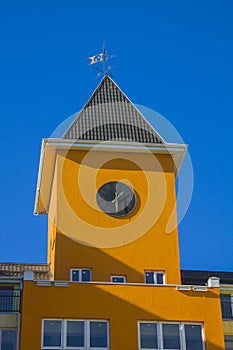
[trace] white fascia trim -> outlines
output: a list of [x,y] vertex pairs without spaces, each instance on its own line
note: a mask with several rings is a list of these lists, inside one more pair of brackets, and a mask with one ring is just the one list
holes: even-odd
[[45,145],[58,148],[68,148],[72,149],[79,148],[84,148],[89,149],[94,147],[96,150],[111,149],[111,151],[114,149],[119,150],[123,150],[126,152],[130,150],[139,151],[143,151],[146,149],[153,151],[158,151],[170,153],[177,152],[183,152],[187,150],[187,144],[175,144],[171,143],[159,144],[142,144],[131,142],[116,142],[112,141],[112,142],[108,141],[104,142],[92,141],[86,141],[88,142],[82,141],[78,142],[78,141],[58,139],[50,139],[46,139],[42,140],[47,144]]
[[40,190],[41,186],[42,176],[44,165],[45,151],[47,140],[48,139],[42,139],[41,149],[40,156],[40,161],[39,166],[37,183],[36,190],[36,194],[35,201],[34,210],[33,214],[36,215],[38,214],[38,209],[40,197]]

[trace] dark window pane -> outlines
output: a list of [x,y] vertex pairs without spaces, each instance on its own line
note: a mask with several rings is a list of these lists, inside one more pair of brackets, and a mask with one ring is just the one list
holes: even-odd
[[163,337],[163,345],[164,349],[180,349],[180,344],[179,325],[177,324],[164,324],[162,325]]
[[80,281],[80,279],[79,275],[79,273],[80,275],[79,270],[73,270],[72,273],[72,281]]
[[84,347],[84,321],[67,321],[67,346],[77,346]]
[[164,274],[162,273],[157,273],[157,284],[163,284],[164,282]]
[[233,318],[232,308],[231,299],[231,295],[229,294],[220,294],[221,306],[222,311],[222,315],[223,319],[229,319]]
[[97,347],[102,348],[107,347],[107,322],[90,321],[90,347]]
[[154,284],[155,283],[154,280],[154,272],[146,272],[146,283],[149,284]]
[[44,332],[43,345],[46,346],[61,346],[61,321],[52,321],[47,320],[49,321],[44,321]]
[[113,277],[112,280],[112,282],[117,283],[125,283],[125,278],[123,277]]
[[88,269],[83,269],[82,272],[82,281],[91,281],[91,271]]
[[141,348],[150,349],[158,349],[157,330],[157,324],[155,323],[140,323],[140,346]]
[[225,350],[233,350],[233,335],[225,335],[224,340],[225,338]]
[[2,331],[2,345],[1,350],[16,350],[17,336],[17,331],[9,331],[5,330],[7,331]]
[[202,331],[202,329],[201,325],[185,325],[185,336],[186,346],[186,350],[203,350]]

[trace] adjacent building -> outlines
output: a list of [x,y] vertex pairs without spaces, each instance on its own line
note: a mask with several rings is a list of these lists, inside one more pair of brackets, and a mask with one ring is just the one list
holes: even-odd
[[22,301],[23,279],[27,277],[27,273],[33,273],[36,280],[47,280],[51,279],[50,266],[47,264],[32,264],[0,263],[0,350],[15,350],[19,348],[21,314],[22,308]]

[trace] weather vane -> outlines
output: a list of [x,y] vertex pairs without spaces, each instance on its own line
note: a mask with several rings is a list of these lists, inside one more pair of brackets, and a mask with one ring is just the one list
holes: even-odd
[[104,50],[100,53],[89,57],[88,59],[90,59],[90,65],[97,65],[93,67],[93,68],[99,72],[98,75],[99,76],[103,74],[104,76],[109,75],[107,76],[112,76],[111,72],[110,71],[112,70],[113,66],[107,65],[108,60],[115,57],[115,55],[108,55],[104,45],[103,49]]

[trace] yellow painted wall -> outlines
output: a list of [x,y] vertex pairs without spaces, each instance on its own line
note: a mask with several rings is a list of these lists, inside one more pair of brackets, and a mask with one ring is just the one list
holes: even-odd
[[[85,162],[86,151],[71,151],[66,154],[59,152],[56,163],[56,173],[57,189],[52,190],[52,202],[56,196],[57,208],[56,219],[57,231],[55,249],[55,280],[69,280],[71,267],[88,267],[93,268],[93,280],[100,281],[110,281],[110,275],[119,274],[127,275],[127,282],[144,282],[144,270],[155,270],[166,271],[166,283],[180,283],[180,273],[178,236],[176,226],[171,233],[166,233],[167,224],[175,207],[175,185],[174,164],[171,156],[134,153],[125,153],[95,152],[91,160]],[[105,183],[111,181],[124,181],[125,179],[130,182],[136,193],[137,203],[135,210],[129,215],[123,218],[110,217],[99,210],[96,203],[96,191]],[[96,243],[104,247],[97,249],[89,246]],[[112,242],[120,247],[108,247]],[[49,251],[50,260],[54,252]],[[53,230],[51,222],[48,230]],[[134,241],[128,243],[129,236]],[[86,240],[85,245],[78,243]],[[173,216],[173,223],[177,218]]]
[[20,350],[29,350],[27,349],[39,350],[41,346],[41,326],[43,318],[86,319],[102,319],[110,321],[110,350],[138,350],[138,341],[137,324],[138,320],[198,322],[204,322],[204,332],[206,344],[206,350],[224,350],[224,345],[219,298],[219,291],[216,289],[209,289],[208,292],[185,292],[177,291],[175,287],[161,286],[152,286],[144,285],[140,286],[111,284],[107,285],[95,284],[84,284],[72,283],[67,287],[46,287],[36,286],[35,282],[26,281],[24,285],[23,307],[21,331],[21,342]]

